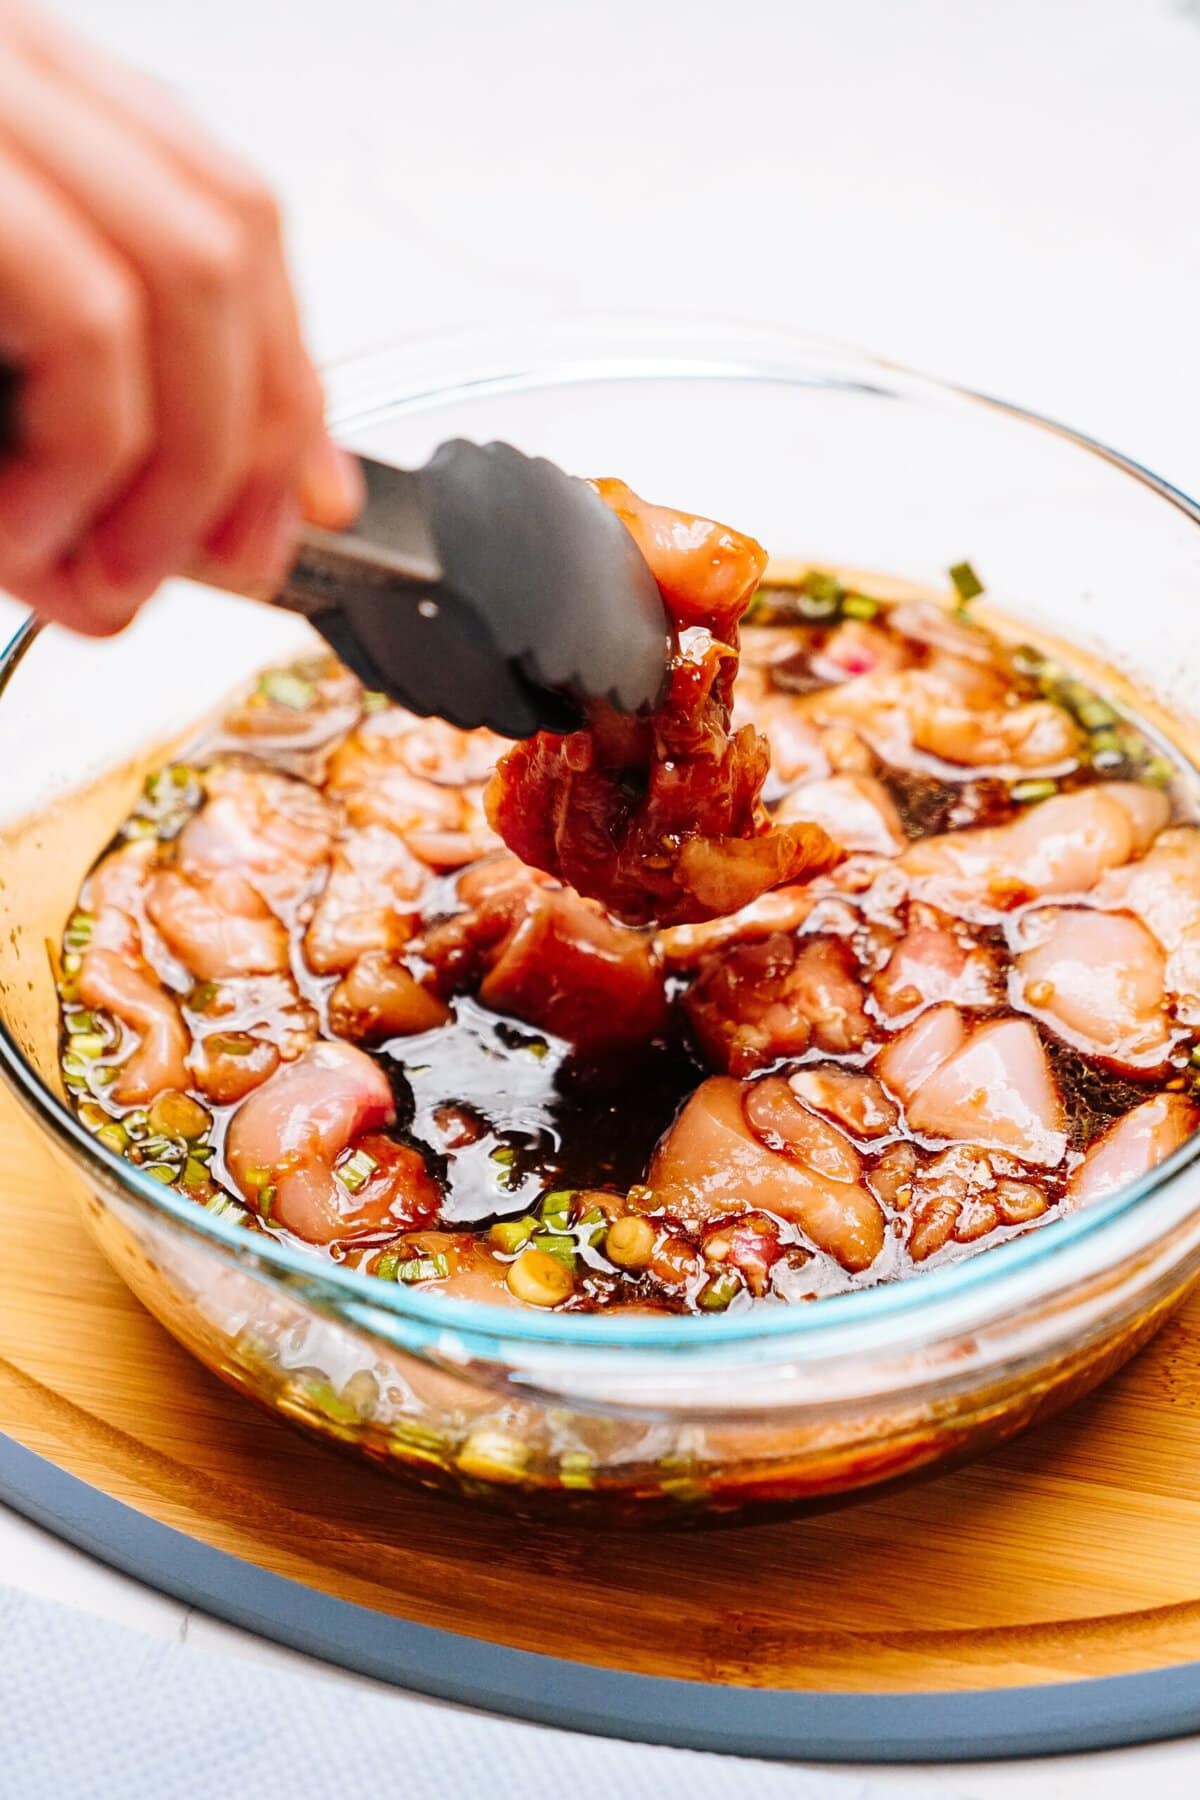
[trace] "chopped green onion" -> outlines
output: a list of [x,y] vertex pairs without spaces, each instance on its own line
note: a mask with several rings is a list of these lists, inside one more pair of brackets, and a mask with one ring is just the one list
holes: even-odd
[[1156,754],[1151,756],[1139,773],[1139,778],[1146,783],[1158,787],[1168,787],[1175,776],[1175,770],[1169,759]]
[[398,1260],[392,1279],[405,1283],[413,1283],[430,1280],[444,1279],[450,1274],[448,1255],[439,1253]]
[[559,1465],[559,1477],[561,1485],[566,1488],[587,1489],[594,1487],[594,1460],[586,1452],[575,1451],[564,1454],[561,1458]]
[[1059,791],[1057,782],[1049,779],[1019,781],[1013,784],[1009,790],[1011,799],[1018,804],[1031,804],[1048,799]]
[[77,1115],[82,1123],[89,1129],[97,1132],[103,1127],[110,1122],[110,1115],[94,1101],[87,1101],[80,1104],[77,1109]]
[[608,1218],[602,1208],[594,1205],[581,1215],[578,1224],[581,1234],[581,1241],[591,1248],[598,1248],[607,1234]]
[[539,1207],[539,1215],[544,1224],[554,1230],[565,1230],[570,1224],[573,1205],[578,1190],[550,1190],[542,1197]]
[[257,1195],[259,1214],[264,1223],[269,1223],[277,1193],[277,1187],[271,1183],[260,1188]]
[[83,911],[76,911],[71,917],[64,933],[63,946],[69,952],[81,952],[89,946],[95,922],[94,914]]
[[68,1015],[66,1019],[66,1027],[68,1034],[73,1035],[94,1033],[98,1028],[98,1022],[94,1014],[88,1011],[81,1009]]
[[265,1167],[256,1165],[248,1168],[244,1171],[244,1179],[247,1185],[258,1188],[264,1187],[270,1183],[272,1171]]
[[351,1194],[358,1194],[365,1186],[370,1178],[377,1170],[379,1165],[369,1154],[360,1149],[353,1154],[336,1172],[339,1178]]
[[174,1185],[179,1171],[166,1164],[152,1164],[144,1167],[144,1172],[162,1185]]
[[62,1059],[62,1068],[64,1076],[86,1084],[90,1071],[86,1060],[72,1052],[67,1052]]
[[549,1255],[566,1268],[573,1271],[576,1266],[577,1243],[574,1237],[554,1232],[542,1231],[534,1234],[531,1241],[535,1248]]
[[282,669],[266,672],[259,680],[259,691],[273,703],[298,711],[308,710],[317,696],[317,689],[314,683],[292,670]]
[[144,1159],[148,1158],[155,1161],[164,1161],[179,1160],[183,1147],[181,1140],[161,1134],[154,1134],[145,1138],[138,1146],[140,1156]]
[[241,1224],[247,1222],[250,1217],[248,1210],[224,1191],[219,1190],[204,1203],[204,1208],[216,1216],[228,1218],[232,1224]]
[[837,614],[839,606],[839,594],[798,593],[795,597],[795,607],[800,616],[811,622],[819,622],[831,619]]
[[516,1161],[516,1150],[511,1146],[497,1146],[488,1154],[491,1161],[505,1167],[511,1166]]
[[185,1161],[181,1178],[182,1184],[186,1187],[195,1188],[205,1186],[209,1179],[209,1173],[205,1163],[192,1156],[188,1156]]
[[969,562],[964,561],[951,567],[948,573],[957,594],[960,607],[966,606],[986,591],[983,584]]
[[373,690],[365,690],[362,697],[362,710],[365,715],[370,715],[386,710],[391,703],[386,694]]
[[537,1220],[529,1216],[516,1219],[498,1221],[489,1230],[489,1240],[493,1247],[503,1254],[516,1254],[528,1243],[537,1226]]
[[813,601],[830,603],[835,605],[843,599],[845,591],[840,581],[830,571],[812,570],[804,577],[804,590],[807,597]]
[[185,1003],[190,1010],[204,1012],[219,993],[216,983],[209,981],[196,984],[186,997]]
[[148,1115],[144,1109],[134,1109],[124,1115],[123,1122],[132,1139],[140,1139],[144,1137],[149,1129]]
[[733,1270],[721,1270],[708,1279],[697,1298],[697,1305],[704,1311],[724,1311],[744,1286],[739,1276]]
[[1076,709],[1077,717],[1086,730],[1093,733],[1106,730],[1117,722],[1117,714],[1107,703],[1097,697],[1092,697],[1079,704]]
[[159,825],[154,819],[137,816],[128,819],[122,827],[122,836],[130,840],[140,840],[158,836],[159,832]]
[[535,1038],[527,1041],[523,1047],[539,1061],[544,1059],[549,1053],[549,1046],[545,1039]]
[[842,612],[845,617],[866,621],[874,619],[880,610],[880,601],[862,594],[850,593],[842,602]]
[[69,952],[62,957],[62,968],[65,975],[77,975],[82,967],[82,956],[77,952]]
[[1189,1060],[1193,1067],[1200,1068],[1200,1044],[1196,1044],[1192,1048],[1189,1054]]
[[95,1085],[103,1088],[112,1084],[116,1079],[118,1071],[115,1067],[108,1065],[99,1065],[93,1064],[91,1070],[91,1079]]
[[205,1046],[216,1054],[240,1057],[252,1054],[256,1046],[256,1041],[248,1035],[240,1034],[214,1033],[204,1039]]
[[103,1055],[108,1047],[106,1037],[101,1032],[91,1032],[72,1036],[71,1041],[73,1051],[79,1056],[89,1060],[94,1060]]
[[1024,644],[1016,647],[1012,654],[1013,667],[1016,673],[1029,678],[1042,676],[1046,666],[1046,657],[1033,646]]
[[397,1270],[402,1259],[399,1254],[393,1251],[384,1251],[378,1258],[374,1266],[373,1273],[378,1278],[386,1280],[395,1280]]
[[121,1155],[128,1146],[129,1140],[128,1134],[123,1124],[117,1120],[110,1120],[96,1132],[97,1140],[116,1154]]

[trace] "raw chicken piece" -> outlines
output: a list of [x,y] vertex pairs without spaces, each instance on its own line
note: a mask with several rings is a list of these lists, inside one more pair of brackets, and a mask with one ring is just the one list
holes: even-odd
[[330,1029],[345,1037],[376,1043],[398,1036],[416,1035],[448,1023],[452,1017],[451,1009],[440,998],[421,985],[403,964],[380,949],[363,954],[332,991],[329,1002]]
[[204,981],[285,971],[289,965],[289,947],[286,929],[256,889],[245,878],[229,869],[206,879],[191,880],[175,868],[163,868],[149,882],[146,910],[166,945],[192,975]]
[[862,851],[886,857],[899,855],[908,843],[897,809],[883,783],[868,775],[844,774],[804,783],[790,791],[772,814],[777,824],[805,821],[817,823],[846,851]]
[[1067,712],[1045,700],[1007,705],[1008,690],[994,670],[938,651],[925,667],[863,676],[812,695],[805,710],[820,723],[844,722],[854,726],[882,758],[897,767],[923,768],[923,757],[936,757],[949,774],[957,764],[974,775],[1059,774],[1075,765],[1081,746],[1081,731]]
[[209,1099],[225,1105],[240,1100],[274,1072],[281,1061],[295,1060],[317,1038],[318,1014],[300,996],[290,973],[228,979],[219,983],[206,983],[187,997],[185,1005],[196,1039],[189,1060],[198,1084]]
[[1163,830],[1141,860],[1106,874],[1089,898],[1091,906],[1124,910],[1137,915],[1167,953],[1164,976],[1167,991],[1174,999],[1177,1019],[1188,1026],[1200,1025],[1200,831],[1193,827],[1175,827]]
[[458,867],[500,846],[483,813],[481,783],[488,776],[505,741],[489,731],[464,732],[442,721],[422,721],[396,707],[370,717],[340,745],[330,762],[328,788],[343,798],[351,825],[358,827],[382,827],[402,837],[414,855],[430,867]]
[[333,819],[323,795],[309,785],[259,765],[230,764],[209,769],[204,776],[209,800],[187,824],[178,841],[178,862],[182,873],[202,882],[229,872],[245,877],[274,909],[284,908],[302,895],[331,851]]
[[806,1106],[830,1119],[853,1139],[872,1140],[894,1133],[899,1123],[899,1111],[872,1076],[833,1066],[803,1068],[789,1076],[790,1087]]
[[511,749],[486,792],[489,822],[524,862],[557,875],[628,924],[681,923],[735,911],[768,889],[830,868],[839,853],[823,829],[800,824],[771,832],[759,803],[768,767],[768,747],[751,725],[731,732],[732,687],[738,664],[737,625],[764,566],[764,554],[755,542],[709,521],[644,503],[620,482],[601,482],[598,490],[626,524],[646,556],[679,633],[666,695],[651,719],[623,718],[601,702],[592,705],[586,729],[564,736],[543,732]]
[[811,1045],[835,1055],[860,1050],[871,1034],[853,954],[839,938],[821,934],[798,940],[779,932],[761,943],[737,944],[706,959],[683,1002],[701,1050],[710,1064],[740,1076],[782,1057],[802,1055]]
[[893,1024],[932,1004],[952,999],[960,1006],[988,1006],[1002,998],[995,956],[987,947],[974,942],[960,926],[931,907],[914,904],[909,906],[906,930],[871,983],[875,1002]]
[[724,1217],[739,1209],[758,1209],[795,1223],[820,1248],[853,1273],[868,1269],[884,1247],[885,1223],[882,1208],[861,1182],[861,1162],[852,1144],[837,1129],[805,1108],[782,1078],[749,1085],[726,1077],[713,1077],[699,1086],[655,1152],[648,1179],[657,1204],[691,1224]]
[[604,1056],[648,1042],[664,1029],[667,1014],[664,978],[646,937],[615,925],[599,907],[510,857],[499,857],[468,872],[460,881],[459,894],[467,910],[434,927],[419,944],[420,953],[432,966],[442,995],[473,989],[484,1005],[567,1039],[583,1055]]
[[996,642],[980,627],[958,617],[944,606],[930,600],[913,599],[899,602],[887,610],[887,621],[892,630],[907,638],[953,657],[992,666]]
[[1175,1040],[1165,1006],[1163,953],[1154,937],[1138,920],[1126,913],[1105,913],[1083,908],[1045,908],[1023,915],[1017,934],[1018,948],[1011,985],[1011,998],[1084,1054],[1108,1060],[1124,1070],[1142,1074],[1161,1069]]
[[817,897],[809,886],[784,886],[764,894],[744,908],[724,918],[688,925],[665,928],[657,933],[654,940],[656,949],[670,967],[682,970],[695,967],[709,953],[728,944],[755,941],[779,932],[791,932],[801,925],[813,909]]
[[398,835],[382,826],[374,825],[351,831],[334,849],[329,876],[305,936],[305,956],[317,973],[345,972],[361,956],[372,951],[394,951],[408,941],[415,931],[419,901],[429,881],[426,872]]
[[958,1007],[943,1003],[925,1014],[879,1053],[874,1072],[904,1105],[910,1129],[928,1138],[957,1141],[1007,1151],[1028,1163],[1055,1168],[1064,1156],[1067,1145],[1062,1102],[1043,1047],[1031,1022],[1011,1018],[980,1024],[969,1030]]
[[[347,1044],[322,1042],[277,1072],[245,1100],[231,1120],[226,1145],[226,1163],[245,1201],[268,1219],[308,1241],[325,1244],[359,1236],[401,1230],[437,1217],[439,1192],[418,1151],[377,1134],[396,1119],[391,1091],[385,1075],[367,1055]],[[358,1146],[374,1166],[356,1192],[340,1180],[336,1164],[350,1146]]]
[[978,922],[992,922],[1040,897],[1084,893],[1096,884],[1101,875],[1140,854],[1167,819],[1170,807],[1162,792],[1132,783],[1108,782],[1046,799],[1007,825],[954,832],[913,842],[898,861],[914,897],[926,900],[947,913]]
[[1160,1093],[1123,1116],[1092,1145],[1071,1176],[1068,1185],[1068,1204],[1075,1209],[1098,1201],[1142,1177],[1176,1150],[1200,1125],[1200,1108],[1182,1094]]
[[78,993],[85,1006],[108,1012],[136,1035],[138,1042],[122,1063],[111,1093],[119,1105],[143,1106],[168,1089],[185,1089],[189,1084],[186,1060],[190,1042],[177,1005],[142,959],[135,924],[125,915],[110,907],[98,916],[92,942],[84,955],[78,979]]

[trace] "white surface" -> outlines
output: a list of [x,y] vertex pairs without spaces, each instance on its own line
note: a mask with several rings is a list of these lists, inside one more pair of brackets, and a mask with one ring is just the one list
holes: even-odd
[[[843,337],[1056,415],[1118,445],[1193,492],[1200,492],[1200,310],[1200,4],[1191,0],[829,0],[612,0],[602,9],[546,0],[456,0],[404,5],[392,0],[207,0],[199,7],[154,0],[71,0],[60,11],[168,81],[273,176],[289,208],[296,266],[319,354],[336,358],[405,334],[538,312],[602,309],[747,316]],[[0,1514],[0,1579],[154,1631],[275,1663],[298,1660],[115,1577],[12,1517]],[[1200,1789],[1200,1744],[1183,1743],[1066,1761],[920,1770],[929,1788],[968,1796],[1121,1800],[1140,1788],[1168,1800]],[[870,1771],[881,1784],[911,1785],[915,1772]]]

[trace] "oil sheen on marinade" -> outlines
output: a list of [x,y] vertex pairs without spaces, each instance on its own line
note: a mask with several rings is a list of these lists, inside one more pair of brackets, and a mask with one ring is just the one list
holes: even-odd
[[85,884],[62,947],[63,1075],[81,1118],[105,1142],[209,1209],[389,1278],[516,1305],[709,1311],[815,1297],[940,1266],[1085,1205],[1153,1166],[1193,1129],[1200,997],[1200,844],[1185,774],[1137,723],[1032,649],[1004,647],[969,616],[923,599],[885,604],[815,570],[794,586],[760,588],[743,632],[734,724],[754,722],[772,746],[766,798],[776,821],[824,824],[848,853],[827,875],[766,893],[733,917],[636,932],[505,853],[490,832],[482,795],[502,742],[400,714],[328,660],[267,672],[185,761],[162,770]]

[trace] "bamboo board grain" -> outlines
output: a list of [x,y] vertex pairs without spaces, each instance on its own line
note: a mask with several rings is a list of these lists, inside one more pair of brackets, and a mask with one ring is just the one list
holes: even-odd
[[1200,1294],[1194,1297],[1141,1356],[1096,1396],[974,1466],[925,1485],[816,1517],[707,1532],[620,1532],[525,1526],[403,1485],[307,1439],[224,1388],[188,1357],[130,1296],[87,1237],[55,1165],[7,1096],[0,1102],[0,1430],[113,1498],[205,1542],[349,1601],[494,1642],[631,1671],[754,1686],[876,1692],[1024,1685],[1168,1667],[1200,1658]]

